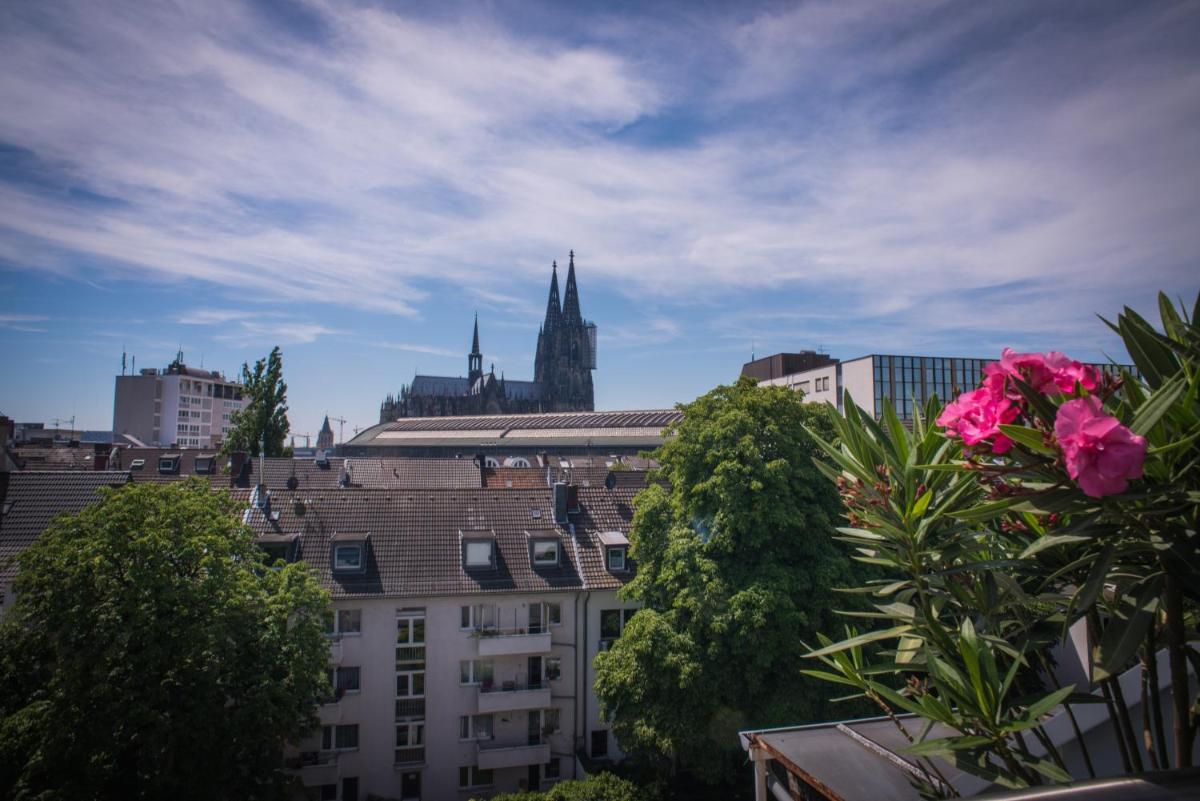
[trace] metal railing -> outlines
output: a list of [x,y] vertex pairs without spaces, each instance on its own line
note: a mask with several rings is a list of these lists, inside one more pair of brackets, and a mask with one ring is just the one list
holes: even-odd
[[524,682],[513,680],[497,682],[484,680],[479,686],[479,692],[483,694],[507,692],[514,692],[535,691],[549,689],[549,685],[546,681],[532,682]]

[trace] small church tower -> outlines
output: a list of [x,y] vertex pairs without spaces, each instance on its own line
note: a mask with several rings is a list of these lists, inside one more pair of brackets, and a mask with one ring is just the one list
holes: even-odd
[[478,316],[478,312],[475,316],[472,349],[468,356],[468,379],[470,384],[473,385],[477,379],[482,378],[482,354],[480,349]]
[[319,450],[328,450],[333,448],[334,444],[334,437],[328,416],[326,415],[322,426],[318,434],[315,447]]

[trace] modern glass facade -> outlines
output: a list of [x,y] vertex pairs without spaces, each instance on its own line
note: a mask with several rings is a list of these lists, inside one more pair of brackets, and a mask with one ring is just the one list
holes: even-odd
[[[884,402],[891,400],[901,420],[912,420],[914,405],[921,409],[929,398],[935,394],[942,402],[949,402],[963,392],[978,388],[983,377],[983,368],[996,359],[961,358],[920,356],[872,355],[872,362],[874,393],[874,406],[877,419],[881,417]],[[1132,365],[1092,364],[1097,369],[1117,376],[1122,369],[1133,371]]]

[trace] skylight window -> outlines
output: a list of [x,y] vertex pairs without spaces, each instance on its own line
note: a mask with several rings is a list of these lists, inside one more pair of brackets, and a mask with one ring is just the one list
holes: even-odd
[[483,540],[481,541],[467,541],[465,548],[465,563],[467,567],[492,567],[493,563],[493,542],[489,540]]
[[555,540],[535,540],[532,546],[532,558],[534,566],[557,566],[559,563],[559,543]]

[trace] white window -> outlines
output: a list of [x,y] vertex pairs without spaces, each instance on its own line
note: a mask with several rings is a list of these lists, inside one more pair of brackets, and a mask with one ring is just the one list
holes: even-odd
[[560,710],[556,708],[542,710],[543,719],[542,720],[542,730],[544,735],[556,733],[560,732]]
[[357,570],[362,568],[362,546],[358,544],[352,545],[341,545],[335,546],[333,570]]
[[326,634],[332,636],[357,635],[361,633],[361,609],[339,609],[329,614],[326,619]]
[[419,671],[405,671],[397,672],[397,696],[403,698],[417,698],[424,697],[425,679],[424,670]]
[[396,746],[394,758],[394,763],[398,765],[420,763],[424,761],[424,735],[425,721],[420,718],[409,717],[396,720]]
[[359,733],[357,724],[349,725],[331,725],[322,727],[322,750],[357,750],[359,743],[358,737]]
[[539,540],[533,542],[533,562],[535,566],[557,566],[559,563],[559,542],[551,540]]
[[397,644],[423,645],[425,641],[425,620],[423,615],[412,615],[402,612],[397,618]]
[[484,541],[470,541],[466,543],[466,567],[492,567],[493,543],[489,540]]
[[491,660],[461,660],[460,665],[460,683],[464,685],[477,684],[490,685],[493,680],[493,664]]
[[460,612],[460,628],[464,630],[485,629],[491,629],[496,627],[497,609],[494,605],[462,606]]
[[545,678],[549,681],[558,681],[561,677],[561,657],[547,657],[544,662]]
[[459,788],[490,786],[493,782],[493,771],[490,769],[481,769],[475,766],[463,766],[459,768]]
[[460,716],[460,730],[459,735],[461,740],[492,740],[494,730],[493,714],[484,714],[482,715]]
[[550,625],[561,625],[561,604],[556,602],[549,602],[545,604],[546,612],[546,619]]
[[626,549],[623,547],[609,547],[606,549],[607,555],[607,563],[609,571],[622,571],[626,569]]

